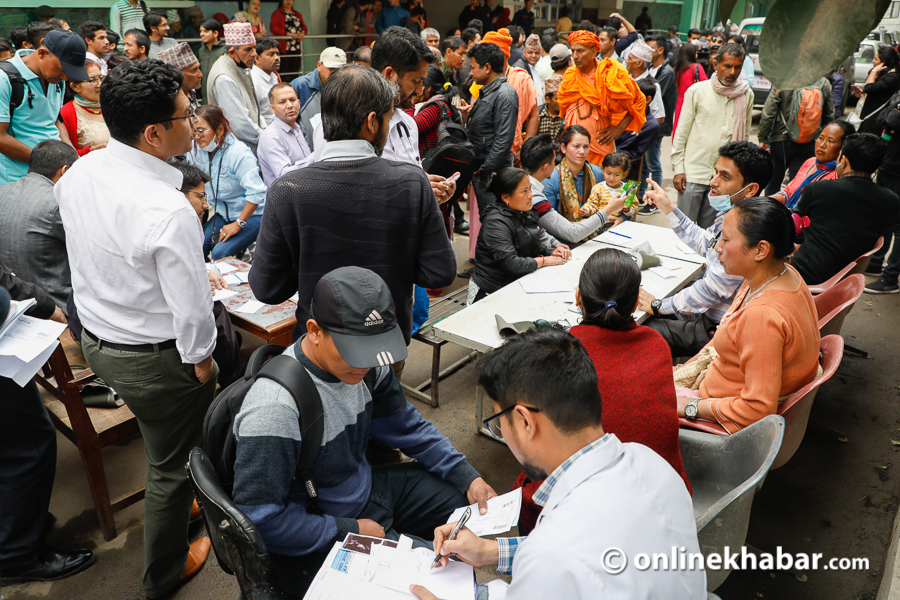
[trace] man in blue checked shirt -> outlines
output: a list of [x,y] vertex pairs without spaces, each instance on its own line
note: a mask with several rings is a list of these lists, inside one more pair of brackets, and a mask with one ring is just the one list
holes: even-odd
[[[657,454],[642,444],[620,442],[614,434],[606,434],[601,426],[602,407],[596,370],[586,350],[575,337],[554,328],[542,328],[519,335],[481,359],[478,382],[493,402],[494,416],[484,422],[496,436],[503,438],[530,478],[544,481],[532,497],[543,509],[535,528],[527,537],[482,539],[464,527],[453,540],[447,539],[455,523],[436,528],[434,546],[444,567],[452,555],[473,566],[496,565],[499,572],[513,574],[506,600],[561,598],[566,600],[656,598],[674,600],[707,599],[705,569],[641,570],[634,566],[638,554],[671,554],[673,547],[690,555],[700,552],[691,498],[680,476]],[[411,586],[410,591],[422,600],[438,600],[431,592],[420,586]]]
[[714,248],[720,236],[725,215],[736,202],[759,195],[771,178],[773,165],[769,154],[758,145],[745,141],[728,142],[720,148],[713,177],[710,181],[709,203],[718,213],[714,222],[707,230],[699,227],[670,200],[660,186],[653,182],[645,197],[662,211],[680,239],[706,259],[704,277],[670,298],[657,299],[644,290],[640,291],[639,308],[656,316],[643,323],[662,335],[670,345],[673,357],[694,356],[711,340],[722,318],[729,308],[743,278],[726,274]]

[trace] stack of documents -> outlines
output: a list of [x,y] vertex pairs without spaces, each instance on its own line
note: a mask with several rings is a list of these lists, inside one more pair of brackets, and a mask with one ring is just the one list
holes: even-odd
[[11,302],[10,314],[0,329],[0,376],[12,379],[20,386],[24,387],[47,361],[59,343],[58,338],[67,326],[53,321],[32,318],[22,314],[34,303],[33,299],[17,302]]

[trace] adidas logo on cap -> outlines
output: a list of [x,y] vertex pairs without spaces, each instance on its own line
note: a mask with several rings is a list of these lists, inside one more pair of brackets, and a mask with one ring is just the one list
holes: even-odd
[[364,326],[381,325],[384,321],[382,317],[377,310],[373,310],[365,319]]

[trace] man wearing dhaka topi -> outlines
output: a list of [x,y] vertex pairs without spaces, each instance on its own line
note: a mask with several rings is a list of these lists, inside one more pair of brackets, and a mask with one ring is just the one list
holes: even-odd
[[[615,150],[614,140],[625,131],[639,132],[646,121],[645,111],[646,99],[623,65],[613,58],[611,52],[604,52],[604,46],[614,47],[615,39],[610,39],[607,31],[601,31],[600,37],[588,31],[575,31],[568,36],[575,65],[569,67],[565,73],[558,92],[559,112],[565,116],[565,126],[582,125],[591,135],[588,160],[591,164],[600,165],[604,157]],[[598,52],[607,58],[598,60]]]

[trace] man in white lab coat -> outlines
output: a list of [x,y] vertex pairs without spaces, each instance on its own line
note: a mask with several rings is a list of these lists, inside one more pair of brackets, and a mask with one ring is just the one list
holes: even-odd
[[[669,570],[637,567],[638,555],[689,556],[700,553],[691,499],[680,477],[665,460],[644,445],[620,442],[614,434],[606,434],[601,425],[601,404],[595,368],[582,344],[569,334],[549,327],[521,334],[485,356],[480,363],[479,383],[493,402],[495,414],[486,424],[495,435],[501,435],[532,480],[546,479],[534,495],[535,502],[544,507],[536,527],[527,538],[481,539],[465,527],[454,540],[447,540],[454,524],[436,528],[434,546],[445,566],[451,555],[477,567],[496,563],[498,571],[513,574],[506,598],[512,600],[539,598],[596,599],[666,598],[671,599],[707,599],[704,568]],[[410,588],[419,599],[432,600],[436,597],[419,585]]]

